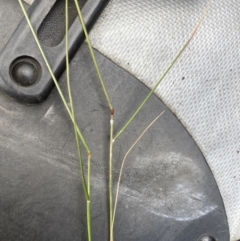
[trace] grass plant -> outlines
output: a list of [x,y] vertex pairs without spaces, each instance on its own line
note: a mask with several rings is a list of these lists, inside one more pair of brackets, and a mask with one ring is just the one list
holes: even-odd
[[[113,199],[114,188],[113,177],[113,170],[114,166],[113,164],[114,144],[117,140],[134,120],[144,106],[174,65],[188,46],[199,28],[211,4],[212,0],[209,0],[198,22],[191,35],[184,45],[177,54],[164,73],[149,93],[145,98],[131,117],[127,120],[125,125],[120,130],[118,133],[114,134],[114,109],[104,81],[99,68],[84,20],[78,1],[74,0],[78,14],[79,20],[82,26],[93,62],[95,68],[107,102],[109,107],[109,120],[110,124],[109,131],[110,136],[109,141],[109,240],[114,241],[114,222],[116,215],[117,202],[119,193],[121,177],[122,175],[124,164],[128,155],[133,148],[140,140],[144,134],[155,122],[163,113],[159,115],[151,122],[128,150],[122,162],[117,186],[115,199]],[[49,71],[66,110],[72,122],[75,136],[77,149],[79,160],[81,177],[87,208],[87,219],[88,241],[92,241],[92,228],[91,205],[91,157],[92,155],[91,150],[85,139],[77,122],[75,116],[74,105],[71,90],[70,71],[68,47],[68,31],[69,27],[68,18],[69,15],[68,10],[68,0],[65,0],[65,18],[66,32],[65,37],[66,59],[66,75],[68,91],[68,100],[64,95],[59,85],[42,47],[37,35],[33,27],[23,4],[22,0],[18,0],[35,40],[44,60]],[[87,178],[84,169],[84,164],[81,147],[82,145],[87,154],[87,159],[85,164],[87,165]]]

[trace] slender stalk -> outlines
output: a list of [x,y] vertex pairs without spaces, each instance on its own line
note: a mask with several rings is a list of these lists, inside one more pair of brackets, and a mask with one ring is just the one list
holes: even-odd
[[75,2],[76,7],[78,12],[79,19],[81,23],[86,39],[90,52],[91,56],[93,60],[94,65],[96,69],[97,73],[99,79],[103,90],[107,101],[110,109],[111,111],[113,108],[108,92],[106,88],[105,83],[103,79],[97,62],[92,46],[86,27],[81,10],[79,5],[78,0],[74,0]]
[[90,153],[88,153],[88,182],[87,187],[89,198],[91,197],[91,158],[92,154]]
[[163,115],[165,111],[161,112],[146,128],[136,140],[133,144],[129,149],[125,155],[122,162],[119,176],[117,185],[117,189],[115,199],[114,209],[113,213],[112,226],[111,225],[112,233],[113,233],[114,224],[116,212],[117,205],[119,193],[120,188],[120,184],[123,170],[124,165],[127,157],[136,144],[137,144],[142,137],[153,124]]
[[87,200],[87,221],[88,235],[89,241],[93,240],[92,239],[92,224],[91,219],[92,221],[91,214],[91,153],[89,153],[88,156],[88,190],[89,200]]
[[71,110],[74,122],[74,129],[79,158],[81,173],[82,181],[85,194],[85,196],[87,204],[87,223],[88,237],[88,241],[92,241],[92,229],[91,208],[91,189],[90,191],[91,185],[91,154],[89,151],[88,156],[88,182],[86,186],[86,182],[83,165],[82,156],[80,148],[79,138],[78,138],[76,125],[75,114],[72,95],[71,91],[70,76],[69,55],[68,49],[69,47],[69,32],[68,30],[69,26],[68,17],[69,19],[68,0],[66,0],[65,3],[65,11],[66,31],[65,37],[66,47],[65,45],[66,53],[66,64],[67,82],[68,90],[70,105]]
[[177,55],[166,70],[162,76],[149,93],[143,101],[138,108],[127,122],[123,127],[116,135],[114,138],[115,140],[118,139],[125,130],[131,123],[141,110],[152,95],[169,72],[180,57],[183,53],[192,40],[200,26],[210,7],[212,0],[209,0],[207,4],[201,17],[190,37]]
[[[60,96],[65,107],[70,117],[72,122],[74,123],[74,119],[72,115],[71,111],[63,94],[60,87],[54,74],[47,58],[44,52],[36,33],[29,18],[24,6],[22,0],[18,0],[23,12],[27,22],[30,28],[36,43],[44,60],[47,67],[52,78]],[[85,148],[88,153],[90,152],[90,149],[81,131],[77,124],[76,126],[77,132]]]
[[81,152],[80,144],[78,135],[76,131],[75,126],[74,129],[75,137],[77,148],[79,160],[79,162],[81,177],[82,181],[84,190],[84,194],[85,194],[86,201],[90,201],[90,197],[89,195],[87,186],[86,181],[85,174],[84,170],[82,157]]
[[66,53],[66,64],[67,82],[70,105],[71,110],[74,121],[74,128],[76,141],[78,152],[79,160],[80,164],[81,174],[84,190],[87,203],[87,214],[88,240],[91,241],[92,239],[91,218],[91,204],[90,199],[91,201],[90,192],[90,186],[91,178],[90,180],[91,172],[91,166],[90,168],[91,160],[91,153],[88,153],[88,183],[86,186],[86,181],[84,171],[82,157],[80,147],[80,145],[77,133],[76,125],[75,114],[72,95],[71,91],[70,76],[69,55],[68,49],[69,45],[69,40],[68,36],[69,31],[68,30],[69,26],[68,17],[69,19],[68,6],[68,0],[66,0],[65,3],[65,12],[66,30],[65,39],[66,47],[65,45]]
[[114,241],[114,235],[113,230],[111,227],[113,226],[112,221],[113,223],[113,153],[114,141],[113,137],[114,127],[114,112],[115,111],[111,112],[110,125],[110,140],[109,157],[109,217],[110,223],[109,221],[110,227],[110,241]]
[[91,241],[92,239],[92,231],[91,216],[91,201],[89,200],[87,200],[87,222],[88,236],[88,240]]

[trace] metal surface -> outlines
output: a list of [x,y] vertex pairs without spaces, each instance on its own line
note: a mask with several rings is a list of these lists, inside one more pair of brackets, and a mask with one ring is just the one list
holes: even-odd
[[[153,96],[150,101],[124,135],[116,142],[115,153],[115,179],[119,171],[120,163],[125,153],[136,138],[154,118],[158,114],[163,110],[167,111],[146,134],[130,155],[126,163],[121,190],[116,222],[116,240],[161,241],[194,241],[205,235],[210,235],[219,241],[229,241],[229,233],[226,215],[221,197],[212,174],[200,151],[191,137],[177,119],[157,97]],[[21,240],[27,241],[38,240],[60,241],[65,240],[86,240],[85,207],[83,193],[78,171],[78,163],[72,125],[54,88],[46,102],[39,105],[24,105],[10,99],[1,92],[0,97],[0,184],[0,240],[6,241]],[[109,129],[108,116],[108,110],[90,59],[87,47],[84,44],[71,62],[72,84],[78,121],[93,151],[93,176],[92,180],[94,240],[107,240],[108,217],[107,206],[107,179],[108,167],[107,163],[108,149],[107,141]],[[149,90],[138,80],[117,66],[100,54],[96,52],[103,75],[105,79],[116,110],[116,131],[120,128]],[[65,76],[59,81],[66,94]],[[17,2],[12,2],[15,11],[17,11]],[[5,26],[0,25],[0,36]],[[6,8],[10,13],[14,10]],[[0,0],[0,5],[6,2]]]

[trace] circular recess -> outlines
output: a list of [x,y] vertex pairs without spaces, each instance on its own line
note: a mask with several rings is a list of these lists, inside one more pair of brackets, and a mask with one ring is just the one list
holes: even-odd
[[209,235],[205,235],[201,237],[198,241],[216,241],[216,239]]
[[21,86],[27,87],[32,85],[34,84],[40,79],[41,75],[41,67],[39,63],[34,58],[26,56],[23,56],[16,59],[11,63],[10,68],[10,76],[12,80],[16,83]]

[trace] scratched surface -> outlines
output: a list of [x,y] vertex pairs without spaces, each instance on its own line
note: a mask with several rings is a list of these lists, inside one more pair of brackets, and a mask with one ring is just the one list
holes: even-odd
[[[120,163],[125,153],[137,137],[145,128],[161,111],[166,110],[164,114],[146,134],[127,159],[120,194],[116,223],[116,240],[138,240],[143,241],[150,240],[177,241],[196,240],[204,234],[210,234],[220,241],[229,240],[229,232],[225,213],[221,197],[214,179],[201,153],[195,143],[177,119],[155,95],[150,101],[124,135],[120,138],[115,147],[115,180],[119,172]],[[4,93],[0,92],[0,240],[5,241],[22,240],[26,241],[39,240],[59,241],[68,240],[86,240],[85,209],[83,193],[78,170],[78,162],[72,126],[55,89],[54,89],[46,102],[39,105],[23,105],[8,98]],[[94,71],[90,65],[91,62],[87,48],[84,44],[71,63],[73,93],[78,121],[93,151],[93,176],[92,180],[93,198],[93,232],[94,240],[107,240],[107,222],[108,218],[107,207],[107,174],[108,170],[107,161],[108,150],[107,141],[109,132],[108,123],[108,109]],[[136,108],[138,104],[148,92],[147,88],[136,79],[101,55],[96,53],[111,96],[116,110],[116,129],[117,131]],[[66,94],[65,76],[59,80]],[[1,24],[0,33],[4,30]],[[0,4],[7,1],[0,0]]]

